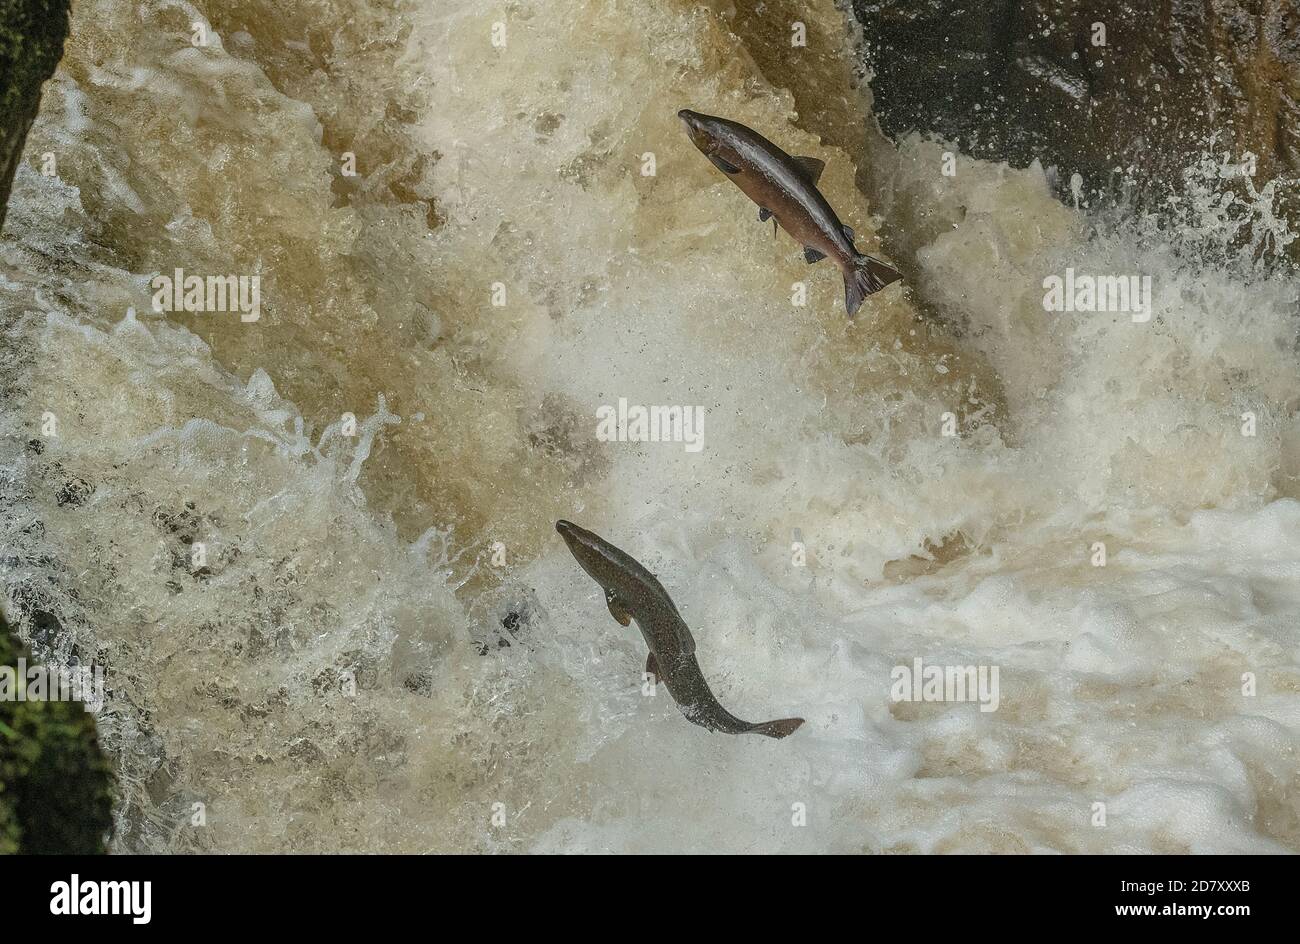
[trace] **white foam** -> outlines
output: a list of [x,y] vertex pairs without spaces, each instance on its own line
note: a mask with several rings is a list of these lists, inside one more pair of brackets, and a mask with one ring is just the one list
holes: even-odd
[[[504,51],[489,44],[494,14],[457,2],[417,11],[408,44],[339,4],[337,42],[355,51],[360,104],[277,52],[302,24],[246,24],[254,40],[166,58],[159,5],[146,2],[142,44],[114,44],[112,68],[78,86],[67,72],[35,133],[115,172],[103,193],[20,174],[2,292],[28,397],[4,418],[15,456],[47,409],[63,419],[59,438],[13,466],[6,584],[38,589],[74,638],[110,659],[110,707],[100,723],[125,783],[118,849],[689,851],[1276,851],[1296,848],[1300,503],[1296,501],[1294,278],[1196,266],[1189,245],[1160,244],[1138,222],[1102,228],[1050,197],[1043,172],[961,159],[957,178],[938,176],[940,145],[913,138],[875,155],[879,212],[915,257],[911,296],[890,288],[846,328],[839,276],[754,222],[753,208],[690,147],[674,116],[685,105],[737,116],[797,152],[827,158],[826,190],[866,241],[874,235],[847,156],[797,126],[789,92],[771,87],[709,12],[571,1],[514,5]],[[655,570],[695,633],[701,665],[722,702],[744,719],[807,718],[788,740],[718,736],[686,723],[665,693],[642,696],[643,641],[610,619],[601,594],[550,529],[560,515],[595,529]],[[220,268],[266,263],[272,314],[239,335],[153,315],[141,301],[145,277],[97,257],[97,226],[113,226],[150,271],[191,252]],[[399,190],[433,194],[440,226],[426,234],[421,203],[394,205],[384,168],[371,165],[339,204],[322,135],[365,125],[367,97],[387,95],[396,77],[438,99],[390,148]],[[1157,318],[1045,313],[1040,280],[1068,263],[1083,272],[1133,267],[1154,277]],[[185,101],[262,146],[222,151],[215,177],[200,146],[156,154],[121,131],[131,102],[169,112]],[[595,409],[618,400],[705,407],[705,445],[596,443]],[[1000,705],[891,702],[889,673],[914,661],[1000,667]],[[87,2],[69,54],[84,59],[98,28],[137,29]],[[910,299],[919,299],[963,333],[948,348],[927,338]],[[55,500],[64,474],[94,482],[91,501],[67,508]],[[37,251],[53,231],[70,244],[63,270]],[[940,434],[946,411],[977,419],[960,439]],[[209,544],[209,574],[185,564],[194,540]],[[133,230],[126,213],[162,214],[163,226]],[[185,826],[197,801],[210,807],[204,831]],[[812,304],[791,306],[791,283],[805,279]],[[497,281],[512,301],[502,310],[487,302]],[[1257,414],[1257,436],[1241,436],[1242,412]],[[356,412],[358,435],[343,434],[342,410]],[[655,178],[638,172],[647,150],[659,161]],[[1202,235],[1217,240],[1231,227],[1214,218]]]

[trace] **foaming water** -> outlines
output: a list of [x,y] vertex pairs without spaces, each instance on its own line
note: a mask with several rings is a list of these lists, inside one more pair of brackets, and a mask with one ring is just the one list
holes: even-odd
[[[1273,220],[1269,245],[1242,244],[1208,181],[1183,221],[1199,248],[1132,213],[1121,222],[1053,199],[1045,173],[964,159],[945,177],[943,144],[872,136],[867,99],[826,64],[847,61],[853,36],[830,2],[801,11],[819,45],[817,67],[784,83],[760,17],[714,5],[566,0],[489,9],[463,1],[377,10],[352,4],[79,4],[69,46],[27,150],[59,155],[57,179],[22,168],[4,243],[6,451],[3,575],[21,628],[47,655],[107,662],[111,693],[100,731],[120,763],[119,850],[1279,851],[1300,848],[1300,590],[1295,277],[1254,268],[1290,234]],[[729,116],[828,164],[821,187],[869,252],[885,240],[910,278],[844,319],[840,276],[829,264],[809,267],[693,149],[674,116],[681,106]],[[721,701],[741,717],[806,717],[788,740],[718,736],[686,723],[664,693],[644,698],[640,634],[616,624],[551,527],[560,516],[594,529],[656,571],[696,635],[700,662]],[[173,269],[262,276],[263,318],[152,313],[148,279]],[[1153,317],[1044,312],[1043,279],[1065,269],[1150,275]],[[596,410],[619,401],[703,407],[704,449],[597,440]],[[890,672],[914,661],[1000,667],[1000,706],[893,701]],[[193,22],[208,23],[208,46],[191,45]]]

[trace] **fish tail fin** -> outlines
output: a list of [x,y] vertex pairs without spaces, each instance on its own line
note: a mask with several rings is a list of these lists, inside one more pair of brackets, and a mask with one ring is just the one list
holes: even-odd
[[860,255],[855,260],[852,269],[844,276],[846,307],[849,317],[855,316],[865,297],[902,278],[902,274],[884,262],[867,255]]
[[805,722],[803,718],[788,718],[753,724],[747,729],[751,733],[756,733],[776,739],[783,738],[791,734]]

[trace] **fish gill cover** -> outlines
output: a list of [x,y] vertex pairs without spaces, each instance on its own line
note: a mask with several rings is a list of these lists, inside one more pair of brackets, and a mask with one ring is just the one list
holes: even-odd
[[[544,2],[78,2],[63,62],[48,86],[10,202],[0,294],[5,340],[3,578],[16,628],[48,660],[89,654],[109,671],[99,737],[118,769],[117,851],[1293,851],[1300,848],[1300,649],[1295,644],[1300,572],[1295,275],[1255,265],[1274,249],[1243,243],[1224,207],[1228,176],[1215,161],[1194,172],[1180,235],[1137,209],[1108,215],[1056,200],[1046,172],[968,158],[939,140],[881,138],[850,68],[856,36],[830,0],[800,10],[815,54],[797,75],[773,65],[788,25],[721,3],[567,0]],[[865,250],[900,263],[909,285],[873,295],[854,324],[844,318],[840,274],[771,235],[679,130],[679,107],[726,115],[827,166],[818,185]],[[552,529],[556,518],[579,519],[643,561],[673,593],[717,696],[743,717],[804,716],[806,725],[783,742],[710,735],[641,690],[644,645],[616,623]],[[890,697],[893,671],[916,661],[1000,668],[998,710]],[[1044,311],[1045,280],[1066,271],[1150,276],[1149,315]],[[620,402],[702,408],[705,448],[597,439],[596,411]],[[156,276],[177,273],[258,276],[258,316],[155,310]],[[1236,208],[1292,237],[1258,193]]]

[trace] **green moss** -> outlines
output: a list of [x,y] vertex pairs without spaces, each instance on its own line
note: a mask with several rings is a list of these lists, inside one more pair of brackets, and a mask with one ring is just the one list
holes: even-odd
[[[0,853],[61,854],[103,853],[110,828],[114,786],[111,765],[97,743],[94,716],[78,702],[0,700]],[[27,654],[0,615],[0,665],[17,666],[17,660]]]
[[62,55],[64,41],[68,34],[69,0],[0,0],[0,227],[3,225],[10,189],[27,133],[37,114],[42,84],[52,75]]

